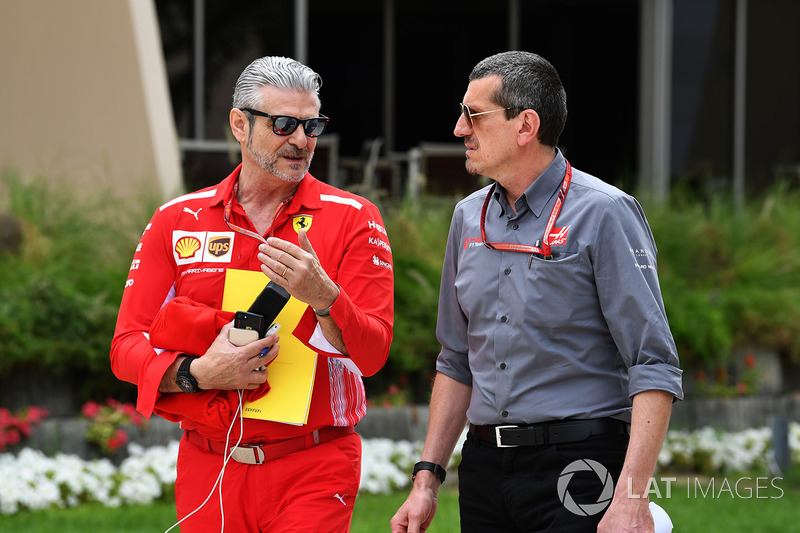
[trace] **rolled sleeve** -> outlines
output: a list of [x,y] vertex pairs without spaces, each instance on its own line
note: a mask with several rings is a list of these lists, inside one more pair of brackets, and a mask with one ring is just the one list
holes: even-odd
[[682,371],[675,366],[669,363],[657,363],[655,364],[642,364],[633,366],[629,368],[629,396],[632,397],[641,392],[652,390],[660,390],[672,393],[676,400],[682,400],[684,397],[682,386]]
[[656,245],[641,207],[634,198],[624,195],[615,198],[609,203],[598,225],[597,246],[595,253],[595,274],[601,306],[610,331],[628,371],[630,396],[646,390],[663,390],[672,393],[676,399],[683,399],[682,378],[677,350],[669,326],[657,276]]

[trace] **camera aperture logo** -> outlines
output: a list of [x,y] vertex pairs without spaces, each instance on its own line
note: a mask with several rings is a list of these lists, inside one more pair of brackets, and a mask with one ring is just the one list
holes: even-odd
[[[557,485],[558,496],[565,508],[574,514],[582,516],[591,516],[599,513],[606,509],[611,502],[614,491],[614,482],[608,471],[602,464],[590,459],[581,459],[568,464],[561,473]],[[604,487],[596,503],[576,503],[568,491],[568,486],[576,472],[594,472]]]

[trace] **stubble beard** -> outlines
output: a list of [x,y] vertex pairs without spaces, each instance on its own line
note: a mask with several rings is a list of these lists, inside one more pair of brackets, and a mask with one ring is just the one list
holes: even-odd
[[[282,148],[273,153],[258,151],[252,148],[252,137],[250,137],[247,144],[247,148],[258,165],[265,171],[274,175],[284,181],[291,183],[296,183],[301,181],[309,170],[314,154],[306,149],[294,149],[290,147]],[[295,156],[304,158],[304,164],[300,163],[291,163],[290,168],[297,173],[289,174],[278,169],[278,163],[280,158],[285,155]]]
[[[480,175],[475,163],[468,157],[470,156],[465,155],[465,168],[467,172],[471,175],[475,176]],[[469,144],[470,146],[474,146],[476,150],[479,148],[477,144],[470,136],[465,139],[465,144]]]

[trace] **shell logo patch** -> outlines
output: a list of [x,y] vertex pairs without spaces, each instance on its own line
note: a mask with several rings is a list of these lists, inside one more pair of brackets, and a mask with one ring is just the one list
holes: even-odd
[[192,258],[200,248],[201,244],[200,240],[192,236],[185,236],[178,240],[175,245],[175,251],[179,259],[183,260]]
[[299,234],[300,229],[308,231],[312,225],[313,219],[312,215],[295,215],[292,222],[295,232]]

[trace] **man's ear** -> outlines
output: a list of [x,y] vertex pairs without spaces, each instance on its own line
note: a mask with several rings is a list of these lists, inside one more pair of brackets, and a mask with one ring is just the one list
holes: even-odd
[[525,109],[519,114],[522,120],[518,132],[518,144],[522,146],[526,145],[537,138],[540,126],[540,118],[537,112],[531,109]]
[[248,119],[242,111],[233,107],[230,112],[229,118],[231,130],[233,135],[239,143],[246,143],[249,136],[250,121]]

